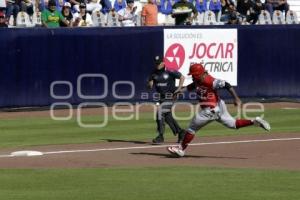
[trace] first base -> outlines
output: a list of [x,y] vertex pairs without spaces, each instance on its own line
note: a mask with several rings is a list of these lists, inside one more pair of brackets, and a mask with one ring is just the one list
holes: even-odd
[[28,156],[39,156],[43,155],[43,153],[38,151],[15,151],[17,152],[13,152],[9,155],[18,157],[25,156],[23,157]]

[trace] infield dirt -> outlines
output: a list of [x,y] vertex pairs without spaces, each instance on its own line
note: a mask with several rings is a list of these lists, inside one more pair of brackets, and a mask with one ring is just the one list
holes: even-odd
[[[225,167],[272,169],[277,169],[300,170],[300,137],[299,133],[269,134],[253,135],[249,136],[245,135],[238,135],[238,131],[236,136],[227,136],[201,137],[200,133],[192,143],[211,143],[231,141],[261,140],[279,138],[299,138],[295,140],[285,141],[251,142],[246,143],[216,144],[212,144],[196,146],[190,146],[187,151],[185,157],[181,158],[177,158],[173,157],[167,152],[165,147],[154,146],[148,141],[109,140],[91,144],[79,144],[57,145],[39,146],[15,149],[16,148],[0,149],[0,155],[7,155],[14,151],[27,150],[33,150],[45,152],[54,152],[70,150],[81,150],[104,149],[100,151],[90,152],[80,152],[58,153],[34,157],[14,157],[0,158],[0,168],[77,168],[120,167],[185,166],[202,166]],[[10,119],[26,117],[49,117],[49,111],[40,111],[36,112],[18,112],[0,113],[0,119]],[[299,109],[300,105],[292,103],[275,103],[273,104],[266,104],[266,108],[276,108]],[[95,109],[85,109],[85,114],[90,115],[95,114]],[[167,141],[164,145],[175,144],[175,137],[174,140]],[[62,110],[57,110],[60,114],[64,115],[66,111]],[[114,148],[124,148],[128,149],[119,150]],[[138,147],[135,149],[130,149],[133,147]]]

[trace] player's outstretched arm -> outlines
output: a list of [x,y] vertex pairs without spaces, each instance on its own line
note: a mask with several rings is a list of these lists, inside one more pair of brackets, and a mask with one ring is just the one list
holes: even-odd
[[176,94],[183,93],[187,91],[187,87],[181,87],[181,88],[179,91],[178,89],[174,92],[174,96]]
[[173,100],[176,100],[180,94],[185,92],[186,90],[187,92],[187,87],[181,87],[180,91],[179,89],[178,91],[179,87],[173,94]]
[[228,84],[228,86],[225,86],[226,88],[232,96],[234,99],[234,105],[236,106],[240,106],[242,103],[239,97],[233,87],[228,83],[226,82],[225,84],[227,85]]
[[223,80],[217,79],[215,79],[213,83],[213,88],[216,89],[223,89],[225,88],[231,95],[234,99],[234,105],[239,106],[240,106],[242,102],[241,101],[239,97],[232,86],[231,85],[231,84]]
[[179,84],[178,89],[173,93],[177,94],[175,93],[180,93],[184,91],[180,91],[183,89],[183,85],[185,80],[185,78],[182,74],[179,79]]

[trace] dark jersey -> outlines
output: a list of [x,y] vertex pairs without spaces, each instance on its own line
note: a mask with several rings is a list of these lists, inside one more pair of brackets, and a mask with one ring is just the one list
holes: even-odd
[[169,95],[175,92],[177,88],[175,85],[175,80],[180,78],[182,75],[181,73],[176,71],[158,70],[154,70],[154,71],[151,75],[150,80],[153,80],[155,89],[160,95],[161,99],[164,99]]

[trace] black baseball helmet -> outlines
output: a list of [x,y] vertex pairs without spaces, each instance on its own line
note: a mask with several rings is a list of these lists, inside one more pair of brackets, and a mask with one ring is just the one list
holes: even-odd
[[154,60],[155,66],[159,65],[162,61],[163,63],[163,58],[162,57],[157,55],[157,56],[154,57]]

